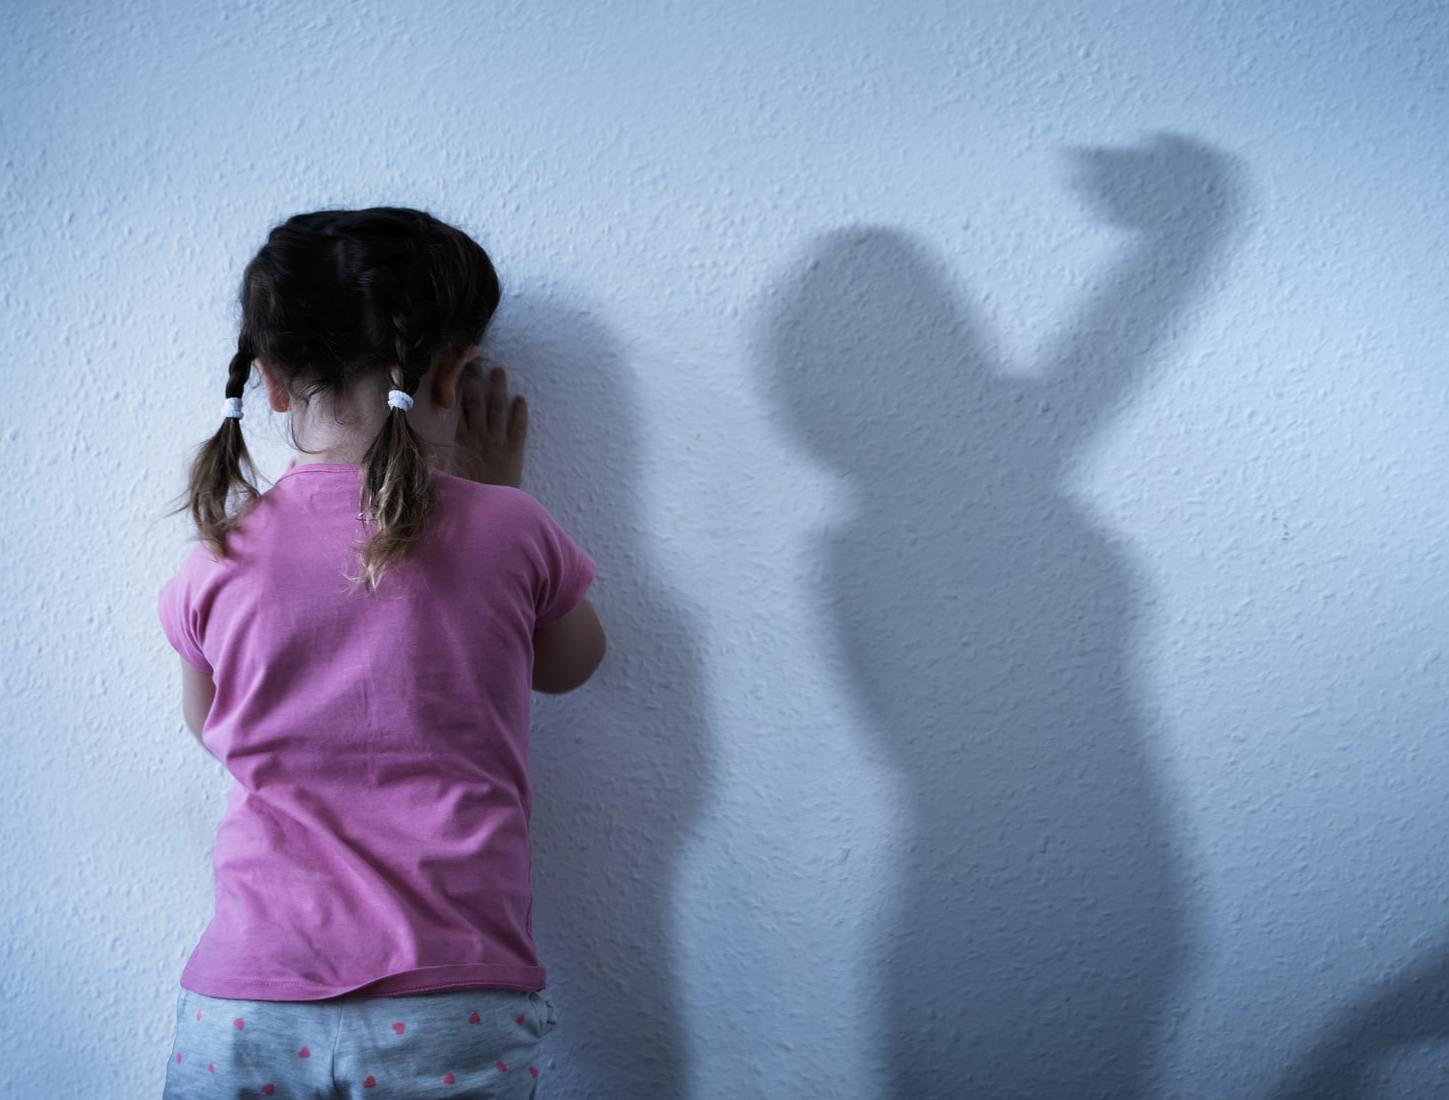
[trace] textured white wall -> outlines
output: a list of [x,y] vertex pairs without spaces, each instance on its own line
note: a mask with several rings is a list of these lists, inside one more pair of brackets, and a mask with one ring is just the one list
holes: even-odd
[[[529,487],[600,561],[594,596],[612,638],[607,666],[577,696],[537,701],[536,926],[560,1021],[543,1068],[549,1097],[1286,1097],[1351,1092],[1347,1064],[1401,1098],[1449,1090],[1449,894],[1444,559],[1447,17],[1437,2],[994,3],[434,4],[15,4],[3,10],[3,454],[5,699],[3,1041],[6,1086],[22,1097],[158,1096],[181,966],[210,912],[210,844],[229,779],[181,728],[177,664],[155,622],[154,595],[185,549],[183,520],[163,517],[192,446],[217,426],[241,267],[276,220],[317,206],[418,205],[473,232],[496,258],[506,287],[496,342],[535,413]],[[250,399],[247,427],[274,476],[285,462],[281,428]]]

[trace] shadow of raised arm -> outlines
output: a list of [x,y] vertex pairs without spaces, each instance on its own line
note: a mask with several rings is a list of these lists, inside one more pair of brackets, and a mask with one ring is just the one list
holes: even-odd
[[1076,440],[1090,434],[1099,419],[1134,390],[1151,359],[1176,324],[1190,315],[1183,310],[1240,222],[1246,194],[1245,175],[1235,158],[1192,138],[1170,131],[1159,133],[1143,148],[1069,147],[1072,186],[1105,222],[1134,232],[1128,255],[1105,284],[1091,290],[1077,317],[1062,326],[1037,373],[1047,413],[1053,414],[1057,428]]

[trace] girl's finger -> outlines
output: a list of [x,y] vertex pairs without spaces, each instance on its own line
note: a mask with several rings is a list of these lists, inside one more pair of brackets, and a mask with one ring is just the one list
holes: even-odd
[[481,397],[483,388],[481,366],[479,360],[474,360],[466,364],[461,374],[460,383],[463,404],[465,408],[477,404]]
[[516,449],[522,447],[526,439],[528,420],[528,413],[527,406],[524,396],[520,394],[514,398],[511,408],[511,416],[507,436],[509,445]]
[[490,372],[487,396],[487,422],[490,430],[502,430],[506,428],[507,381],[505,368],[496,365]]
[[460,420],[464,430],[469,430],[482,420],[483,388],[480,370],[475,362],[466,366],[460,379],[459,388]]

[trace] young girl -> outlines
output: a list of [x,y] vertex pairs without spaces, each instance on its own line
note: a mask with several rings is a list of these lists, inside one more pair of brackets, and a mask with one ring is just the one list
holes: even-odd
[[[159,594],[159,621],[181,658],[185,722],[236,779],[214,843],[215,913],[183,970],[164,1100],[247,1097],[534,1098],[540,1041],[557,1023],[533,942],[527,758],[531,691],[566,693],[587,681],[605,653],[605,635],[586,595],[595,563],[519,484],[528,419],[523,397],[510,399],[501,367],[484,379],[477,351],[502,295],[490,257],[466,234],[418,210],[390,207],[296,215],[274,229],[243,275],[240,343],[229,367],[222,425],[193,461],[187,503],[200,540]],[[273,411],[289,411],[294,463],[262,493],[241,433],[243,388],[256,364]]]

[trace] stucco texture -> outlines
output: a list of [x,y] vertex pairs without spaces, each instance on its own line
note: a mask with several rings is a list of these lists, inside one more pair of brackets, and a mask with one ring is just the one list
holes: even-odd
[[[498,263],[505,298],[490,340],[533,409],[525,482],[599,562],[593,596],[611,643],[599,675],[574,695],[535,699],[534,926],[560,1023],[547,1040],[539,1095],[560,1098],[1165,1098],[1436,1097],[1449,1093],[1449,896],[1445,518],[1449,23],[1439,3],[1161,2],[466,4],[12,3],[1,12],[3,438],[4,924],[0,1037],[7,1096],[125,1099],[160,1095],[181,966],[212,911],[210,848],[230,780],[181,725],[178,662],[155,621],[155,597],[190,535],[175,505],[192,448],[218,426],[242,266],[280,219],[323,206],[416,205],[473,233]],[[269,476],[286,466],[284,425],[249,387],[245,429]]]

